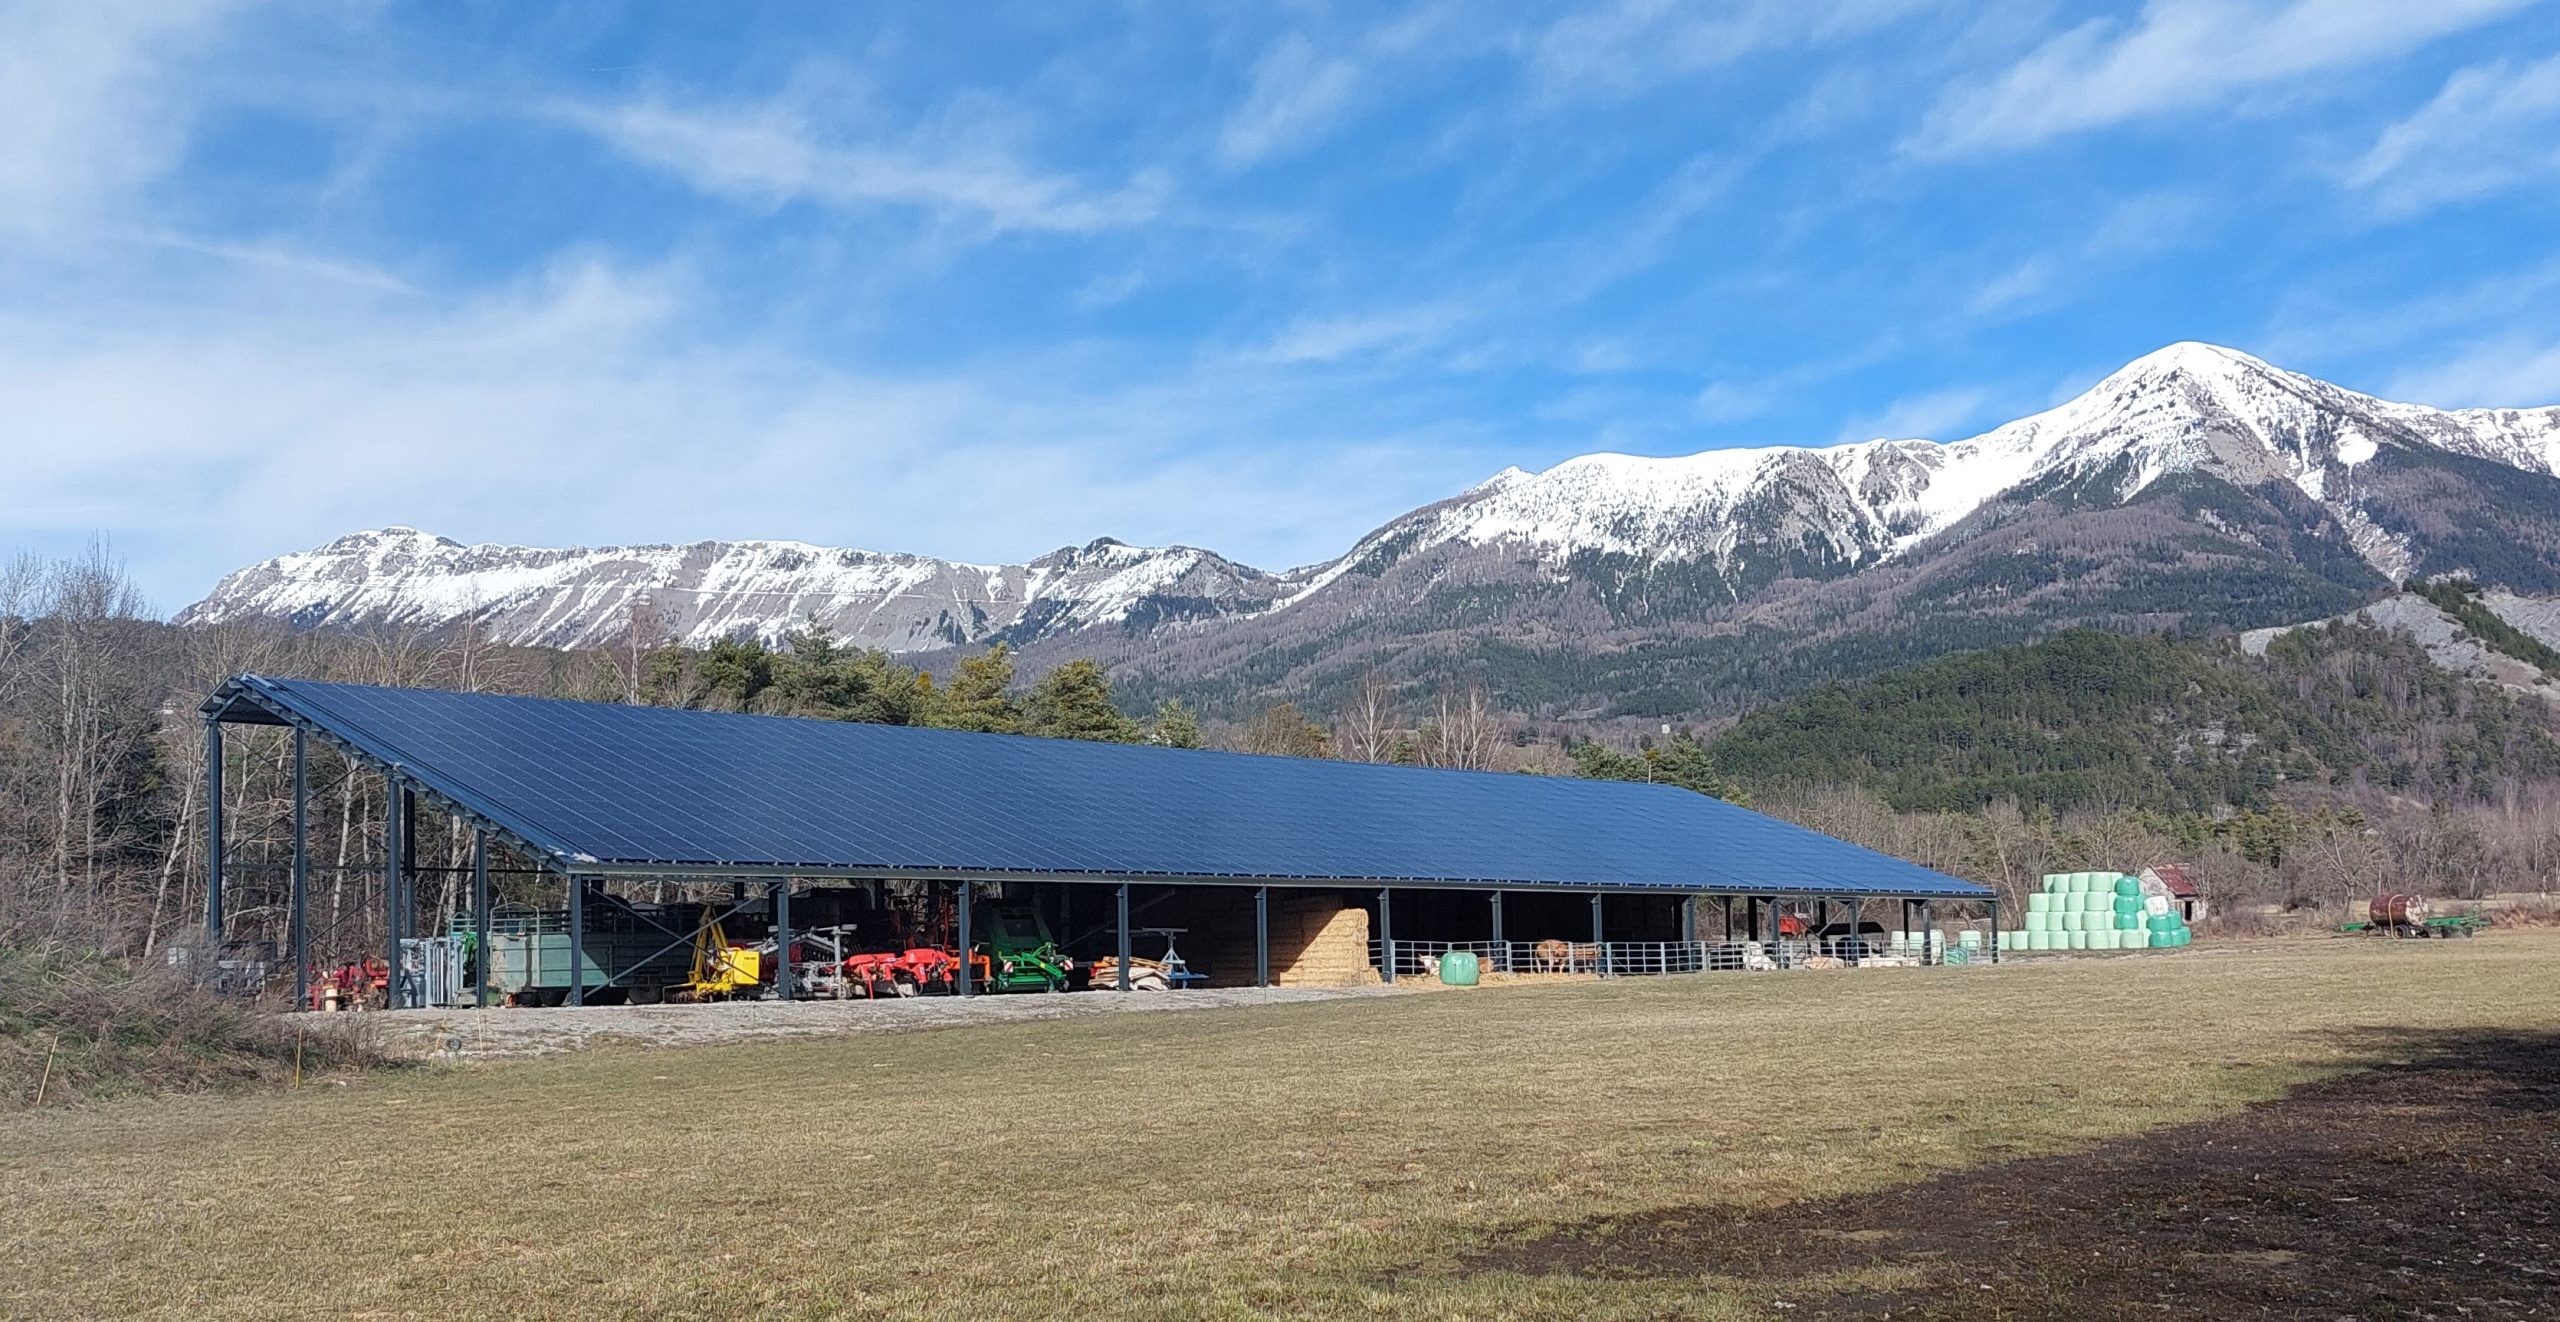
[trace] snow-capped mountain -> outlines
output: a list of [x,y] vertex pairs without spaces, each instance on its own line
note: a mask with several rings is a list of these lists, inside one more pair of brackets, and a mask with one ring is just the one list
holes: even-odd
[[2350,611],[2404,576],[2459,572],[2528,594],[2560,592],[2560,407],[2447,411],[2377,399],[2280,369],[2233,350],[2185,342],[2142,357],[2065,404],[1970,438],[1716,451],[1666,459],[1595,453],[1532,474],[1516,469],[1383,525],[1335,560],[1276,575],[1191,548],[1139,548],[1106,540],[1002,567],[775,541],[566,550],[463,545],[404,528],[365,533],[236,572],[180,618],[187,623],[266,618],[308,627],[396,623],[437,629],[471,617],[496,641],[590,646],[631,630],[696,641],[746,633],[770,638],[814,615],[850,643],[920,653],[1000,639],[1060,655],[1100,655],[1134,677],[1179,687],[1246,672],[1270,693],[1320,687],[1346,669],[1402,653],[1481,654],[1489,640],[1539,655],[1577,655],[1575,686],[1696,691],[1719,684],[1786,684],[1882,659],[2006,640],[2065,623],[2248,629]]
[[1105,539],[1018,565],[983,565],[774,540],[560,550],[461,543],[404,527],[354,533],[313,551],[276,558],[232,574],[178,621],[202,624],[263,617],[306,627],[396,625],[436,629],[474,618],[493,642],[571,647],[598,645],[624,637],[636,626],[647,636],[700,643],[737,635],[773,639],[813,618],[826,624],[841,643],[914,652],[1003,639],[1019,643],[1094,626],[1168,623],[1260,609],[1282,591],[1276,578],[1193,548],[1136,548]]
[[[2353,526],[2370,522],[2356,491],[2356,472],[2390,447],[2478,458],[2541,475],[2560,473],[2560,408],[2445,411],[2379,400],[2273,367],[2235,350],[2183,342],[2139,359],[2063,405],[1957,442],[1882,439],[1823,448],[1735,449],[1665,459],[1595,453],[1534,474],[1511,468],[1464,494],[1381,527],[1330,571],[1448,544],[1521,546],[1559,567],[1588,554],[1696,561],[1720,567],[1737,589],[1753,584],[1761,567],[1859,568],[1905,553],[2000,499],[2035,490],[2073,487],[2089,503],[2121,506],[2169,475],[2202,470],[2238,484],[2285,481]],[[2405,551],[2385,528],[2362,550],[2382,573],[2407,572]]]

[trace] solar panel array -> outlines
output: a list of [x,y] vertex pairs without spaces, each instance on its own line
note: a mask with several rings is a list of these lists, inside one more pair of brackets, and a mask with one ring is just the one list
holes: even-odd
[[1242,881],[1516,885],[1751,893],[1981,897],[1988,891],[1942,874],[1675,787],[1512,774],[1434,770],[441,691],[249,678],[235,684],[404,769],[422,784],[579,868],[628,872],[656,868],[1212,878]]

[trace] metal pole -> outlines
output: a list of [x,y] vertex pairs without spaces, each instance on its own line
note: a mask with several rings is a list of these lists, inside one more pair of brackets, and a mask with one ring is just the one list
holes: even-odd
[[1694,945],[1698,939],[1698,896],[1693,894],[1682,897],[1679,917],[1681,940],[1686,944]]
[[974,895],[973,884],[965,879],[957,883],[956,896],[956,938],[959,948],[960,962],[955,981],[955,993],[965,997],[974,993],[973,944],[973,921]]
[[[796,988],[791,951],[793,940],[789,907],[791,882],[785,878],[776,881],[773,896],[776,962],[774,999],[788,1001],[795,999]],[[967,967],[965,947],[963,951],[963,968]]]
[[585,952],[584,947],[584,902],[586,878],[573,876],[568,879],[569,973],[568,1004],[583,1005]]
[[1502,891],[1498,890],[1491,893],[1491,934],[1494,950],[1496,971],[1508,973],[1511,968],[1508,945],[1505,936],[1505,918]]
[[207,855],[207,934],[210,947],[207,957],[215,962],[206,974],[217,973],[223,930],[223,738],[220,720],[209,717],[206,721],[207,807],[206,851]]
[[309,958],[307,934],[308,830],[307,732],[296,726],[293,738],[292,874],[290,944],[294,966],[295,1008],[309,1009]]
[[415,791],[404,786],[399,794],[398,809],[402,819],[401,840],[401,856],[399,860],[400,925],[404,938],[417,934],[416,891],[417,867],[417,817]]
[[1391,892],[1383,887],[1379,893],[1380,942],[1382,982],[1392,984],[1395,980],[1395,964],[1392,933]]
[[1116,896],[1117,909],[1116,918],[1118,967],[1116,985],[1118,991],[1125,993],[1131,990],[1132,936],[1130,925],[1130,885],[1125,882],[1118,884]]
[[1849,902],[1849,924],[1851,935],[1848,962],[1851,967],[1859,966],[1863,952],[1862,899],[1853,897]]
[[486,1008],[490,998],[489,980],[492,900],[486,828],[475,828],[473,847],[473,928],[474,936],[472,971],[475,990],[475,1007]]
[[1920,904],[1920,946],[1921,964],[1926,965],[1932,962],[1931,957],[1932,938],[1935,934],[1935,927],[1932,901],[1922,900]]
[[2000,925],[1999,920],[2000,902],[1996,895],[1988,902],[1989,941],[1990,945],[1989,962],[1996,965],[2000,962]]
[[1592,942],[1595,948],[1594,973],[1605,973],[1606,959],[1605,930],[1603,920],[1603,893],[1594,891],[1590,899],[1592,930]]
[[399,909],[401,862],[404,852],[402,839],[404,822],[401,807],[403,797],[395,780],[386,775],[385,846],[384,866],[387,982],[386,1005],[395,1004],[397,999],[402,937]]
[[1722,936],[1729,942],[1733,935],[1733,896],[1727,895],[1720,897],[1720,906],[1722,918]]
[[1254,986],[1270,986],[1272,982],[1272,889],[1268,886],[1254,886]]
[[1761,904],[1762,916],[1761,921],[1765,931],[1764,940],[1768,957],[1780,967],[1786,967],[1780,940],[1780,910],[1776,901],[1774,897]]

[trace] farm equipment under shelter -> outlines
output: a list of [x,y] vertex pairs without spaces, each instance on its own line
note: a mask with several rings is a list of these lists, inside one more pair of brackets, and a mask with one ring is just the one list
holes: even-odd
[[988,902],[980,905],[974,916],[979,930],[989,934],[970,951],[974,974],[982,986],[992,991],[1065,991],[1075,963],[1061,952],[1036,907],[1027,903]]

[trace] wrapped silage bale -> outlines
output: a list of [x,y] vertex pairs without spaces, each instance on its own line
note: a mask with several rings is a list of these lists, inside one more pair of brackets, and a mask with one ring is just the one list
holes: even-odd
[[2049,894],[2062,893],[2068,889],[2068,874],[2055,874],[2045,874],[2041,879],[2042,890]]
[[2031,893],[2027,896],[2027,912],[2032,913],[2053,911],[2056,907],[2056,898],[2052,893],[2039,891]]
[[2153,916],[2164,916],[2170,913],[2170,901],[2167,895],[2152,895],[2144,898],[2143,904],[2146,914]]
[[2115,880],[2112,889],[2114,894],[2119,897],[2139,899],[2141,892],[2139,880],[2133,876],[2120,874]]
[[2046,931],[2032,931],[2027,934],[2027,949],[2036,952],[2050,951],[2053,947],[2054,932]]

